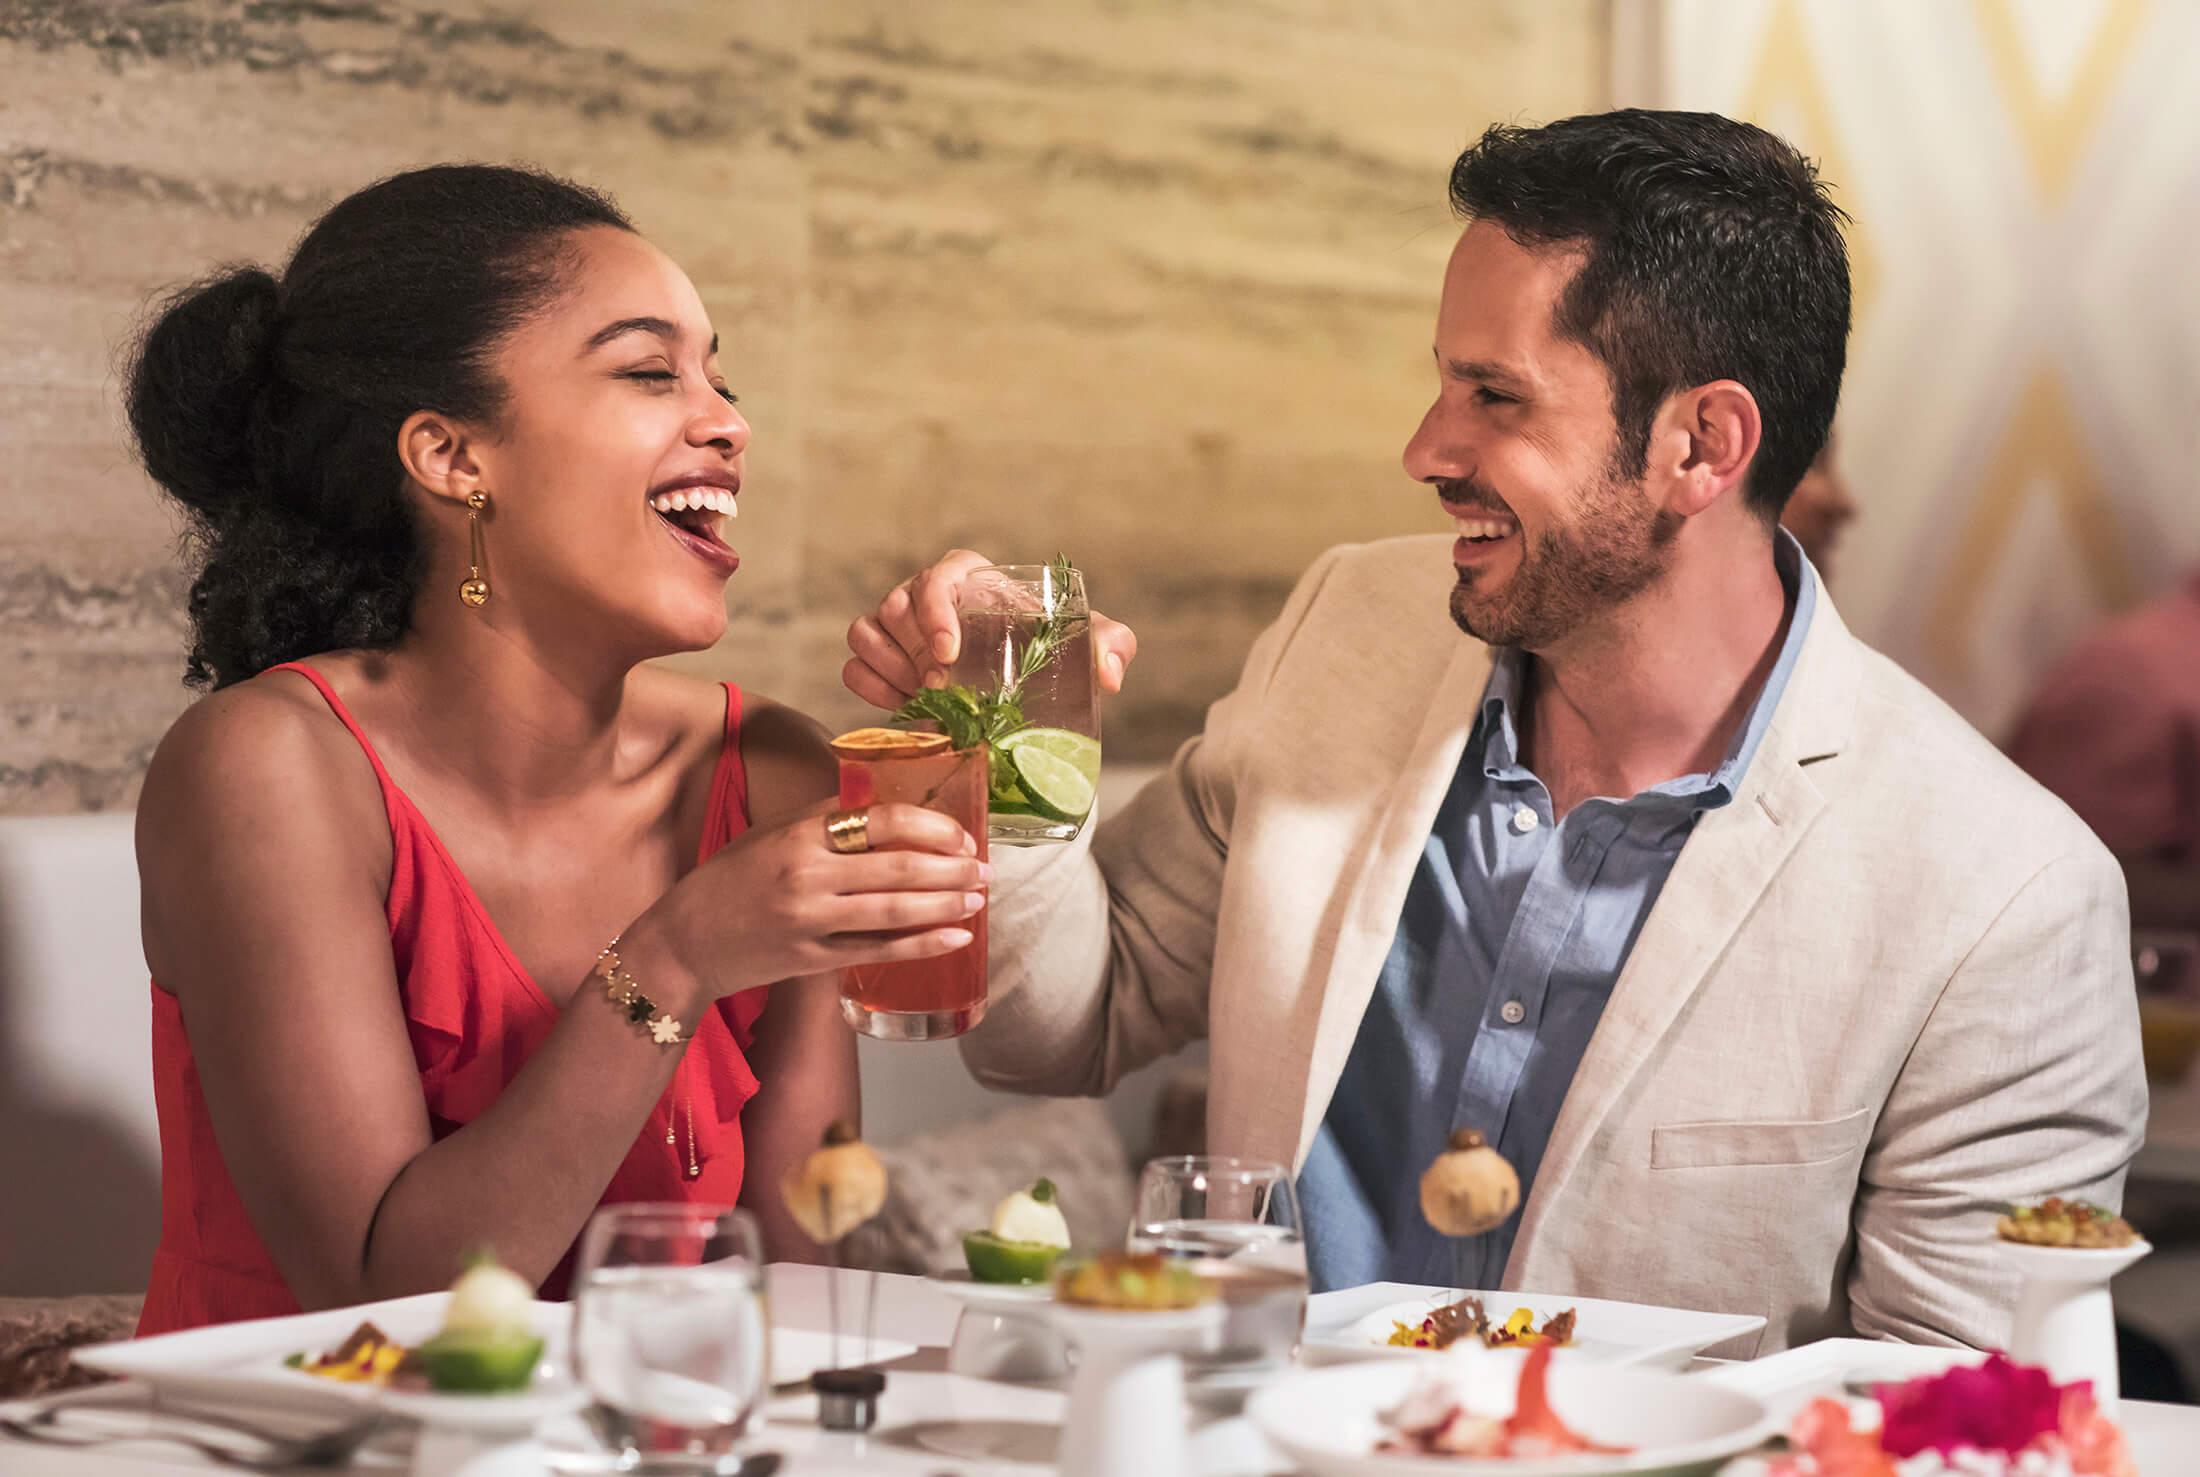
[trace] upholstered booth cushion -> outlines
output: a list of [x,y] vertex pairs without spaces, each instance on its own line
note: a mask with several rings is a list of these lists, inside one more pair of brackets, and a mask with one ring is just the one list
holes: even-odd
[[1119,1247],[1128,1224],[1134,1173],[1104,1105],[1095,1100],[1038,1100],[1018,1104],[984,1119],[925,1134],[882,1150],[890,1175],[889,1197],[878,1228],[881,1270],[925,1273],[962,1266],[962,1232],[985,1227],[999,1198],[1044,1176],[1054,1181],[1076,1245]]
[[102,1377],[70,1365],[71,1350],[87,1345],[128,1338],[134,1331],[143,1298],[136,1295],[89,1295],[57,1298],[0,1298],[0,1398],[12,1398],[96,1382]]

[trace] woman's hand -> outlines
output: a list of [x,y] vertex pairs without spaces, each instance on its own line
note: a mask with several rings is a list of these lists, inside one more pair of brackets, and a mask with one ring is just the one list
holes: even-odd
[[967,946],[973,938],[969,920],[984,906],[991,869],[977,859],[975,840],[951,817],[908,804],[880,804],[867,808],[869,851],[843,855],[829,846],[825,822],[834,805],[815,806],[786,825],[743,833],[684,878],[635,925],[656,933],[701,989],[686,1015],[693,1016],[712,998],[789,978],[862,964],[935,957]]
[[[893,710],[930,679],[942,678],[959,654],[960,634],[956,597],[966,576],[992,563],[980,553],[957,549],[893,589],[873,612],[856,620],[846,637],[853,656],[843,667],[844,684],[858,696],[880,708]],[[1095,611],[1091,615],[1090,634],[1097,676],[1104,693],[1119,692],[1127,666],[1136,656],[1137,640],[1130,628]]]

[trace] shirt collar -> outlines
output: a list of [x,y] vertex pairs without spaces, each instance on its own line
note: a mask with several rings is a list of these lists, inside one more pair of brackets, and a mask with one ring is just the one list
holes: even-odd
[[[1788,622],[1775,664],[1719,766],[1709,774],[1691,774],[1653,786],[1643,794],[1688,800],[1691,809],[1711,809],[1731,802],[1765,734],[1801,652],[1817,602],[1819,577],[1798,543],[1785,528],[1775,528],[1773,558],[1787,596]],[[1491,668],[1466,754],[1490,779],[1521,780],[1535,778],[1520,762],[1516,718],[1526,678],[1525,654],[1515,647],[1493,648]]]

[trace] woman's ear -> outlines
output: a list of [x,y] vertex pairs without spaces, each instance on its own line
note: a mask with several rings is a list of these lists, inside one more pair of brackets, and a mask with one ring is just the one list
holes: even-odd
[[398,455],[410,478],[431,496],[463,504],[474,491],[485,490],[484,472],[474,452],[468,430],[456,420],[439,412],[422,410],[408,417],[398,431]]

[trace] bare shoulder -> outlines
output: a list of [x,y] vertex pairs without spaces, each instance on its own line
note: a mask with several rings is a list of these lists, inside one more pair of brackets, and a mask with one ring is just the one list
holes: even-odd
[[256,826],[282,826],[318,812],[377,817],[381,814],[380,792],[364,755],[321,698],[302,678],[271,672],[208,695],[183,712],[161,741],[150,764],[138,809],[141,854],[149,836],[188,845],[192,836],[205,839],[208,823],[238,817]]
[[838,767],[830,748],[830,734],[821,723],[797,709],[763,696],[745,697],[741,734],[742,759],[749,775],[752,819],[756,824],[769,824],[791,818],[838,792]]
[[232,911],[272,920],[302,907],[324,920],[349,909],[371,921],[378,915],[391,868],[391,840],[378,783],[358,745],[303,678],[266,674],[203,698],[176,721],[155,752],[139,802],[136,830],[148,963],[171,990],[195,977],[189,957]]
[[[796,709],[743,688],[738,732],[741,761],[747,778],[751,824],[766,825],[791,818],[835,792],[838,774],[823,726]],[[722,684],[655,666],[638,669],[631,680],[633,696],[678,729],[680,743],[690,748],[699,774],[708,775],[722,746],[726,720],[726,691]]]
[[630,707],[641,715],[651,735],[651,745],[681,752],[689,757],[714,758],[724,736],[727,698],[724,684],[647,663],[631,672],[626,691]]

